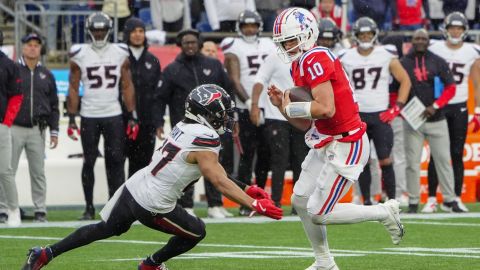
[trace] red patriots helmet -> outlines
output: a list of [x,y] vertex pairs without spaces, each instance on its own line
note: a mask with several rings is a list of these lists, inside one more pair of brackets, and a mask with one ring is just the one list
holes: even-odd
[[[273,32],[273,40],[277,46],[277,50],[280,57],[286,63],[294,61],[300,57],[305,52],[315,46],[319,32],[317,22],[312,13],[307,10],[302,8],[293,7],[285,10],[278,15],[274,23]],[[293,39],[297,39],[298,45],[288,51],[283,46],[284,42],[288,41]],[[300,48],[299,52],[294,55],[290,55],[290,51],[294,50],[296,47]]]

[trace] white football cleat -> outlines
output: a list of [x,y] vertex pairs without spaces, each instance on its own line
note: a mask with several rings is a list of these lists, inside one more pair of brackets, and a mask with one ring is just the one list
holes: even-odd
[[461,210],[465,212],[469,212],[469,210],[463,203],[459,197],[458,196],[455,200],[457,201],[458,206]]
[[436,197],[429,197],[427,203],[426,203],[421,211],[423,213],[432,213],[437,212],[437,202]]
[[403,237],[404,233],[404,227],[401,222],[399,213],[400,211],[399,206],[399,202],[393,199],[391,199],[384,203],[379,205],[385,208],[387,212],[387,218],[380,222],[385,226],[386,230],[390,233],[393,244],[398,245],[401,241]]
[[409,198],[407,194],[405,193],[403,193],[395,199],[400,202],[400,207],[408,207],[409,203]]
[[226,217],[233,217],[234,215],[228,211],[228,210],[223,207],[218,207],[221,213]]
[[221,211],[219,207],[209,207],[207,210],[208,217],[210,218],[221,219],[226,217]]

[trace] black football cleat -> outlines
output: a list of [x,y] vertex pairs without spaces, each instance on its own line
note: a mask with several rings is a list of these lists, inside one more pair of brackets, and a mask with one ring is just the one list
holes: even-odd
[[139,264],[138,269],[139,270],[169,270],[163,262],[161,265],[149,265],[144,261],[143,261]]
[[27,259],[23,267],[22,266],[22,270],[38,270],[42,268],[50,262],[53,257],[50,251],[46,248],[36,247],[35,247],[30,249],[27,255]]

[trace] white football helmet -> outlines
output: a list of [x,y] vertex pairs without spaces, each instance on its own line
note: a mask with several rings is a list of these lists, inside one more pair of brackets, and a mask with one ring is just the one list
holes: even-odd
[[[278,15],[274,23],[273,32],[273,40],[277,46],[277,52],[282,60],[288,63],[296,60],[305,52],[314,47],[318,37],[319,32],[317,22],[312,13],[305,9],[296,7],[292,7],[285,10]],[[284,47],[283,43],[293,39],[297,39],[298,43],[296,46],[287,50]],[[295,54],[291,55],[290,52],[297,48],[301,49]]]

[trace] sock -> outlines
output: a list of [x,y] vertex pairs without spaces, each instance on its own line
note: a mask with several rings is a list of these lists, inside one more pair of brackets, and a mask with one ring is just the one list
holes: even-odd
[[381,167],[384,184],[387,195],[389,199],[395,199],[396,187],[396,182],[394,170],[392,164],[388,165],[379,166]]
[[360,175],[358,181],[359,181],[360,189],[364,199],[364,201],[369,201],[370,199],[370,192],[371,180],[371,176],[370,165],[367,163],[364,168],[363,172]]
[[294,193],[292,196],[292,204],[301,220],[307,237],[308,238],[313,249],[316,261],[315,264],[318,265],[327,265],[334,264],[334,260],[332,255],[330,253],[327,238],[326,225],[317,225],[312,222],[312,218],[308,213],[306,209],[308,198],[304,197],[296,196]]
[[333,211],[324,218],[326,224],[352,224],[367,221],[380,221],[384,219],[388,216],[387,210],[383,206],[379,205],[366,206],[364,205],[358,205],[350,203],[339,203],[334,207]]

